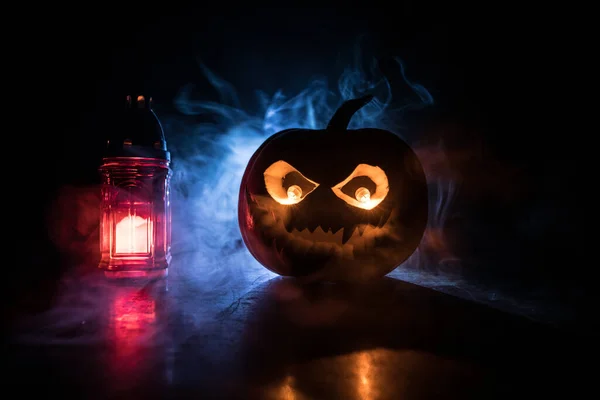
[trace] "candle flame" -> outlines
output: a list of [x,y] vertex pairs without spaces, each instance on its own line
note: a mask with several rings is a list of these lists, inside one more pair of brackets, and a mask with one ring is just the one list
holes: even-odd
[[147,219],[134,215],[129,215],[122,219],[116,226],[115,241],[116,253],[125,253],[129,254],[144,253],[149,253],[150,245],[150,224]]
[[295,200],[301,197],[302,196],[302,192],[301,188],[297,185],[293,185],[289,187],[287,191],[288,198],[292,200]]

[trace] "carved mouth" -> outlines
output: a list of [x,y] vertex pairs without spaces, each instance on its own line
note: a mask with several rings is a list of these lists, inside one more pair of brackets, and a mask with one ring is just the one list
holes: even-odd
[[306,228],[301,230],[285,225],[290,217],[284,212],[275,212],[274,209],[281,206],[274,204],[271,199],[261,196],[253,196],[249,201],[250,211],[255,222],[261,225],[261,232],[266,240],[272,240],[276,250],[291,249],[298,253],[321,254],[351,259],[355,259],[366,253],[370,253],[383,240],[398,240],[400,239],[391,235],[392,230],[389,223],[382,227],[375,226],[368,224],[358,224],[351,228],[342,228],[334,232],[330,229],[325,230],[320,226],[313,229]]

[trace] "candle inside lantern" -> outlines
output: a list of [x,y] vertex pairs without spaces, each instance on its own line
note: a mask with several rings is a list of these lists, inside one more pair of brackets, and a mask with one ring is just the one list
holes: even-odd
[[148,278],[152,279],[166,277],[171,258],[171,230],[170,185],[171,172],[170,165],[170,154],[167,149],[162,126],[151,108],[151,101],[146,101],[146,97],[140,95],[136,97],[128,96],[126,106],[120,115],[119,121],[109,133],[105,150],[99,170],[103,180],[100,225],[100,245],[101,259],[99,265],[107,278]]
[[115,248],[116,253],[136,254],[141,253],[149,253],[151,245],[152,238],[151,234],[152,230],[151,223],[146,219],[136,215],[128,215],[115,225]]

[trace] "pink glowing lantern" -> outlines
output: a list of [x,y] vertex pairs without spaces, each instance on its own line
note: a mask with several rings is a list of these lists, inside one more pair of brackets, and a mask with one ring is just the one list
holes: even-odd
[[171,259],[171,226],[170,181],[172,173],[170,167],[170,154],[167,150],[163,129],[152,108],[152,100],[139,95],[135,98],[127,96],[126,108],[118,125],[109,138],[100,170],[103,180],[100,228],[100,242],[101,260],[99,266],[108,278],[160,278],[166,276]]

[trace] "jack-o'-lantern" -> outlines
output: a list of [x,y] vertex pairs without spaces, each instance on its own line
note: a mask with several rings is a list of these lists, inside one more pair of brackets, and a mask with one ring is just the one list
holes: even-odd
[[421,164],[413,151],[398,135],[386,130],[371,128],[349,130],[348,125],[353,115],[371,100],[372,95],[346,101],[335,113],[325,130],[290,129],[279,132],[267,139],[252,156],[243,175],[239,196],[238,218],[243,241],[252,255],[267,269],[284,276],[294,276],[306,281],[363,281],[384,276],[405,261],[419,245],[426,226],[428,205],[426,180]]

